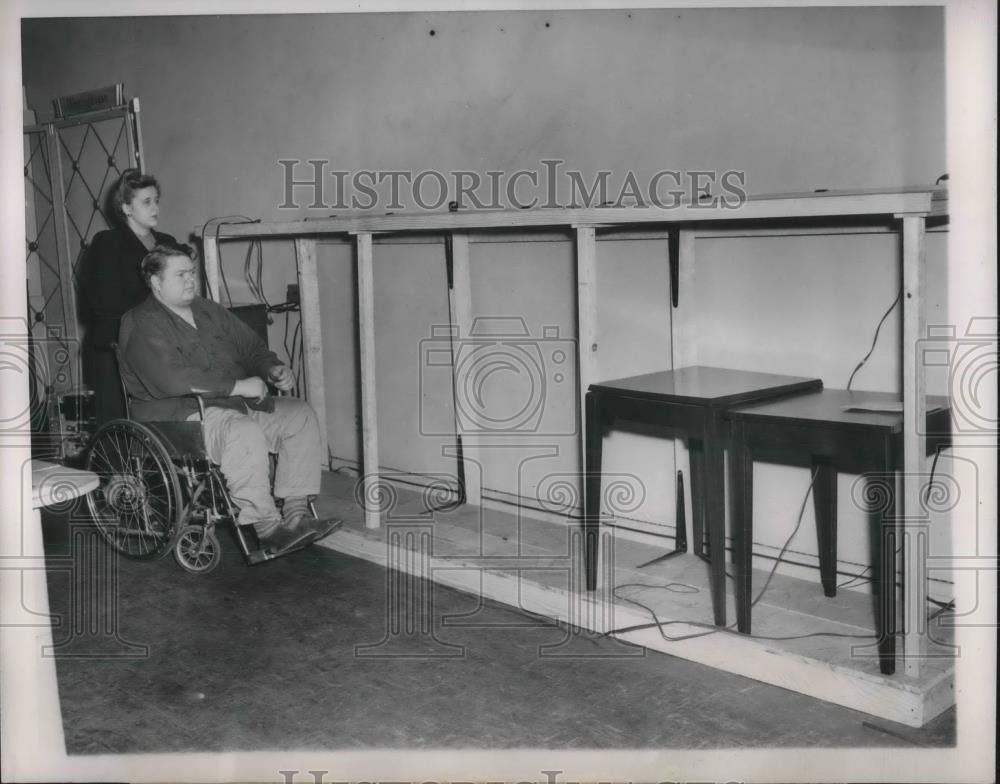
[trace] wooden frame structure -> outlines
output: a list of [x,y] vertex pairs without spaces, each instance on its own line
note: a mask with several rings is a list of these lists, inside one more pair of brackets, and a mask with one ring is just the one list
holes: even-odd
[[[71,219],[67,205],[67,184],[63,162],[65,145],[61,140],[61,133],[66,129],[119,119],[123,124],[126,165],[143,169],[143,152],[141,134],[139,99],[134,98],[122,105],[23,126],[23,135],[37,134],[44,137],[51,172],[46,172],[49,182],[54,229],[58,284],[61,293],[62,327],[64,337],[76,342],[79,337],[74,261],[79,251],[79,239],[71,238],[69,228]],[[28,201],[27,213],[33,213],[33,203]],[[110,159],[117,150],[117,140],[109,156]],[[30,179],[30,161],[24,175]],[[75,171],[76,161],[71,161]]]
[[[947,192],[935,186],[755,196],[737,205],[717,202],[685,203],[668,209],[651,207],[558,208],[385,215],[219,225],[195,230],[204,238],[205,271],[210,297],[220,300],[219,241],[276,238],[294,239],[299,265],[307,391],[319,414],[324,447],[327,440],[323,365],[316,265],[316,245],[323,237],[354,236],[356,244],[360,336],[365,515],[366,528],[378,528],[381,524],[378,496],[378,451],[374,348],[373,235],[403,233],[445,234],[451,236],[454,272],[449,302],[453,324],[466,331],[471,323],[469,233],[497,230],[556,229],[575,233],[577,279],[578,379],[580,401],[595,378],[594,365],[600,337],[596,317],[597,230],[633,235],[655,231],[670,238],[674,248],[672,278],[683,289],[696,273],[695,237],[736,232],[771,234],[826,234],[860,230],[902,233],[903,328],[901,341],[905,422],[902,506],[904,579],[903,604],[905,670],[908,676],[918,676],[925,574],[921,547],[906,535],[906,525],[921,520],[920,485],[906,478],[919,476],[925,448],[924,428],[916,426],[926,420],[926,375],[915,350],[926,332],[924,239],[928,219],[947,220]],[[690,303],[676,308],[671,344],[677,366],[696,363],[697,345]],[[482,502],[478,478],[465,487],[468,503]],[[466,477],[477,477],[474,466],[467,466]],[[581,451],[585,435],[581,426]]]

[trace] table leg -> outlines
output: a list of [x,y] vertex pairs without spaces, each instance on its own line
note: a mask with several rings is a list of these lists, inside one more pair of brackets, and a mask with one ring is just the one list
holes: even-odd
[[677,469],[676,474],[675,522],[675,552],[682,553],[686,553],[688,549],[684,491],[683,473]]
[[837,562],[837,471],[828,457],[812,456],[812,469],[815,476],[813,487],[813,497],[817,531],[818,551],[822,586],[826,597],[836,596]]
[[598,558],[599,550],[602,455],[603,430],[599,410],[598,396],[592,392],[588,392],[585,397],[585,413],[586,417],[585,434],[586,441],[584,475],[584,536],[586,587],[587,591],[594,591],[597,586]]
[[891,457],[887,443],[880,481],[887,483],[882,492],[868,493],[875,503],[884,498],[883,508],[874,513],[872,545],[874,579],[872,584],[877,608],[876,630],[881,672],[889,676],[895,672],[896,635],[895,566],[899,532],[896,519],[895,486]]
[[721,437],[723,424],[717,411],[707,411],[706,418],[704,444],[704,488],[706,520],[710,553],[711,583],[715,625],[722,627],[726,626],[725,519],[724,488],[724,461]]
[[734,555],[735,589],[738,631],[747,634],[751,632],[752,598],[752,551],[753,529],[753,457],[746,445],[745,426],[741,420],[733,423],[730,459],[731,522],[734,539]]
[[704,461],[703,442],[696,439],[688,439],[687,445],[689,456],[691,478],[690,482],[692,506],[692,527],[693,549],[694,554],[700,557],[704,556],[704,524],[705,504]]

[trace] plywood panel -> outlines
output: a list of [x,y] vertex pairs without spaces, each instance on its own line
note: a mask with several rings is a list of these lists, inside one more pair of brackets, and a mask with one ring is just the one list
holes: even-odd
[[[597,380],[603,381],[671,368],[670,346],[671,330],[669,271],[666,239],[654,240],[603,240],[598,243],[597,281],[600,293],[597,302],[601,338]],[[618,509],[604,508],[624,524],[633,525],[635,521],[654,523],[673,531],[675,516],[674,448],[671,440],[619,430],[610,433],[605,440],[603,457],[606,473],[616,475],[613,480],[635,490],[619,496],[614,504]]]
[[[868,352],[878,321],[897,294],[900,283],[900,235],[851,235],[847,236],[716,239],[697,239],[698,312],[695,316],[699,358],[702,364],[820,377],[828,387],[843,388],[857,362]],[[791,533],[809,481],[808,470],[759,464],[755,472],[755,540],[758,552],[776,554]],[[839,481],[839,555],[845,569],[861,572],[869,562],[868,523],[862,511],[863,487],[856,476],[842,475]],[[882,326],[875,351],[855,379],[854,388],[901,392],[899,350],[901,314],[898,306]],[[944,235],[930,237],[935,261],[927,266],[934,283],[927,286],[928,312],[943,320],[947,295]],[[815,529],[812,504],[806,505],[801,527],[789,548],[803,563],[815,563]],[[944,514],[933,534],[936,552],[947,552]],[[938,470],[947,470],[948,463],[942,457]],[[945,389],[931,386],[932,393],[941,394]],[[930,460],[926,460],[923,471],[929,474]]]
[[548,495],[549,488],[567,483],[575,487],[579,466],[576,415],[576,352],[575,266],[572,242],[568,236],[566,243],[477,244],[471,259],[473,334],[463,348],[460,392],[460,405],[482,416],[483,435],[479,440],[484,470],[483,491],[526,496]]
[[444,454],[442,448],[454,446],[454,410],[452,400],[450,363],[440,364],[446,357],[449,341],[440,334],[449,327],[447,288],[443,244],[382,245],[376,240],[373,251],[375,298],[375,368],[377,384],[381,465],[387,469],[423,474],[457,473],[455,459]]
[[317,247],[317,275],[322,303],[321,320],[323,333],[324,369],[327,393],[327,415],[328,443],[334,457],[357,463],[361,456],[360,429],[360,380],[358,372],[356,283],[354,265],[354,252],[351,242],[323,242]]
[[[943,14],[941,8],[666,9],[572,11],[59,19],[26,19],[24,31],[24,77],[30,106],[45,111],[54,97],[120,78],[116,58],[107,58],[108,41],[113,41],[120,60],[133,63],[129,86],[142,96],[147,168],[164,179],[163,228],[191,227],[214,215],[237,213],[272,219],[344,213],[328,190],[316,207],[309,188],[296,188],[297,209],[288,209],[280,159],[300,159],[296,179],[309,178],[308,158],[327,159],[327,168],[388,167],[401,170],[535,171],[546,176],[541,159],[560,159],[590,182],[598,169],[613,171],[611,200],[630,170],[643,185],[662,168],[744,170],[749,193],[931,182],[945,170],[944,121]],[[571,197],[565,176],[555,196],[566,203]],[[578,67],[599,51],[601,68]],[[185,113],[171,112],[178,94],[185,95]],[[239,139],[239,144],[204,144],[205,139]],[[657,52],[654,58],[635,57],[634,52]],[[544,182],[533,195],[548,198]]]

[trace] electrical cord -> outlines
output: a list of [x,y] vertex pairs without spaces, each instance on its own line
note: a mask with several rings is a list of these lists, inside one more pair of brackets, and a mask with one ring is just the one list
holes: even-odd
[[[677,593],[698,593],[700,589],[682,583],[671,582],[663,586],[643,583],[626,583],[615,586],[612,592],[613,597],[644,610],[653,618],[653,622],[615,629],[605,632],[606,636],[620,635],[630,632],[656,628],[663,639],[669,642],[678,642],[706,636],[720,632],[730,632],[737,626],[736,622],[723,627],[696,621],[678,620],[661,621],[653,608],[639,601],[619,594],[621,588],[652,588]],[[785,553],[801,527],[804,511],[818,474],[817,469],[813,474],[799,510],[795,526],[779,552],[763,586],[751,604],[751,608],[757,605],[767,590]],[[853,634],[838,632],[814,632],[800,635],[774,636],[752,634],[740,636],[769,641],[786,641],[818,637],[859,638],[873,638],[877,634]],[[663,628],[675,624],[682,624],[706,629],[706,631],[675,637],[666,634]],[[941,607],[929,620],[954,609],[954,602],[942,603],[927,596],[927,600]],[[726,571],[726,577],[735,580],[733,575]],[[689,590],[677,590],[684,587]]]
[[304,370],[302,332],[302,322],[300,318],[293,332],[292,343],[292,355],[296,358],[294,363],[296,367],[294,371],[296,382],[295,387],[296,391],[301,390],[304,384]]
[[850,391],[855,376],[864,365],[873,353],[876,346],[880,330],[885,321],[901,299],[903,291],[903,287],[901,286],[897,295],[890,306],[885,312],[879,322],[875,331],[870,349],[853,370],[847,383],[847,391]]
[[796,525],[784,544],[779,553],[763,587],[751,604],[751,608],[755,606],[763,596],[769,586],[772,579],[784,555],[801,526],[805,508],[809,497],[813,489],[819,471],[818,468],[813,471],[810,483],[804,496],[798,513]]
[[[263,283],[263,255],[261,239],[257,238],[250,241],[244,259],[244,276],[248,289],[257,302],[264,305],[267,313],[282,313],[286,316],[284,343],[289,368],[296,375],[297,383],[291,391],[294,395],[298,395],[303,383],[302,359],[304,349],[300,338],[297,343],[294,334],[291,349],[288,344],[289,313],[300,313],[300,303],[291,300],[279,303],[271,303],[266,296]],[[201,236],[203,247],[206,235],[210,229],[214,231],[218,255],[220,278],[230,307],[234,305],[222,260],[222,251],[219,239],[222,226],[261,222],[260,220],[243,215],[214,216],[203,225]],[[299,333],[301,325],[301,317],[294,333]],[[296,259],[296,268],[298,272],[298,263]]]
[[[852,383],[854,378],[857,373],[870,357],[875,348],[879,334],[881,328],[886,319],[899,302],[903,292],[903,288],[901,285],[899,291],[893,302],[884,314],[878,324],[876,328],[871,347],[866,355],[853,370],[847,384],[847,391],[851,390]],[[936,180],[935,184],[938,184],[949,179],[948,173],[944,173]]]
[[[254,239],[248,245],[244,260],[244,276],[251,293],[257,301],[265,305],[269,313],[272,307],[264,292],[262,273],[263,268],[262,247],[259,239]],[[251,267],[256,255],[256,277]]]
[[256,219],[241,215],[227,215],[210,218],[202,227],[201,236],[202,248],[210,225],[214,228],[215,239],[218,252],[218,264],[220,276],[230,307],[232,307],[233,303],[227,280],[225,276],[221,247],[219,240],[222,225],[236,225],[248,223],[259,223],[261,219]]
[[925,489],[925,494],[924,501],[925,505],[929,502],[930,494],[933,487],[935,473],[938,461],[942,450],[948,448],[948,445],[938,445],[935,450],[935,454],[933,459],[928,483]]
[[[609,631],[606,635],[613,635],[652,628],[656,628],[664,639],[669,642],[677,642],[710,635],[723,631],[730,631],[736,627],[736,622],[723,628],[701,622],[678,620],[661,621],[653,608],[639,601],[622,596],[618,592],[621,588],[634,587],[658,587],[639,583],[627,583],[615,587],[612,593],[615,598],[643,609],[653,617],[654,623],[621,628]],[[761,590],[752,602],[751,607],[756,606],[768,588],[785,552],[801,526],[806,504],[818,474],[818,469],[813,471],[810,483],[802,500],[795,527],[785,542]],[[821,636],[850,637],[873,637],[875,634],[857,635],[834,632],[816,632],[785,637],[775,637],[759,635],[744,635],[752,638],[775,641],[807,638]],[[706,631],[677,637],[670,637],[663,631],[664,627],[674,624],[683,624],[707,629]],[[667,586],[684,585],[677,583],[671,583]],[[732,575],[727,572],[726,576],[734,580]],[[685,593],[698,592],[696,588]]]

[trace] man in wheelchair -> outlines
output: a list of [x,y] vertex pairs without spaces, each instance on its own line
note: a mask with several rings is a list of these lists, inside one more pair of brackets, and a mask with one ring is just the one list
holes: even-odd
[[[145,257],[140,268],[151,294],[123,317],[119,335],[119,354],[123,380],[130,398],[132,418],[139,421],[196,420],[201,415],[196,394],[204,397],[204,443],[210,459],[220,467],[233,501],[238,508],[237,525],[254,527],[261,546],[275,556],[290,552],[335,530],[341,522],[313,519],[308,499],[320,490],[321,446],[317,416],[309,404],[296,398],[270,396],[267,381],[283,392],[294,386],[294,375],[247,325],[223,307],[197,295],[198,270],[190,247],[156,246]],[[278,454],[272,497],[269,452]],[[280,512],[275,497],[283,499]]]

